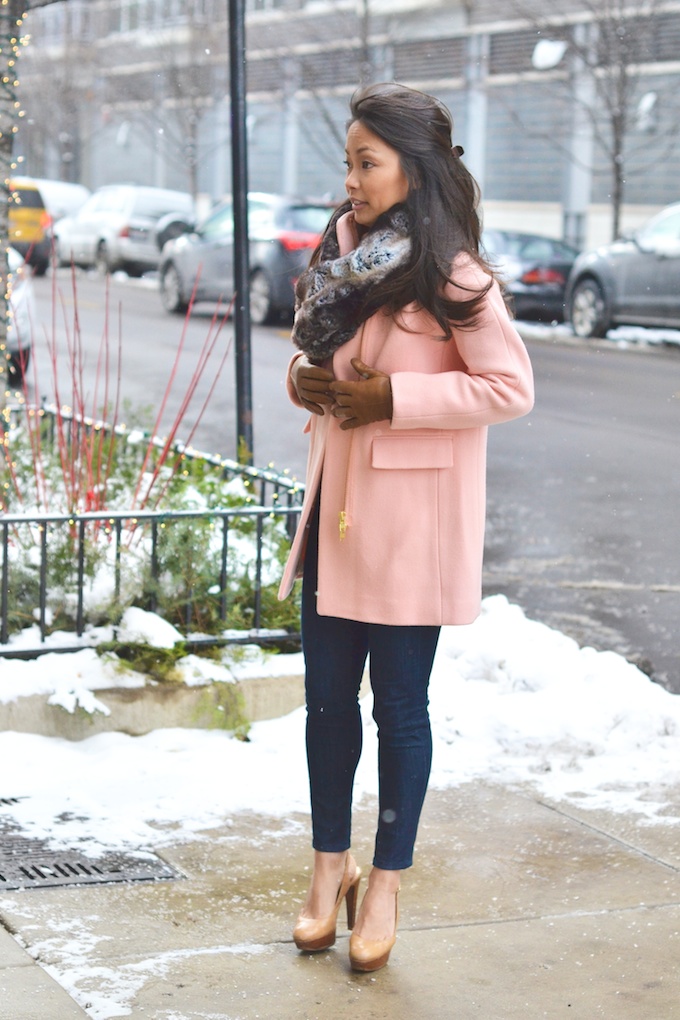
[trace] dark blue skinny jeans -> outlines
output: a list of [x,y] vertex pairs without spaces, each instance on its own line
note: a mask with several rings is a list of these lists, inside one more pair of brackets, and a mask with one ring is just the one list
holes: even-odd
[[306,736],[311,800],[313,847],[319,851],[340,852],[350,848],[353,781],[362,746],[362,728],[358,695],[367,655],[374,698],[373,716],[378,728],[379,813],[373,864],[381,869],[398,870],[410,867],[419,819],[426,792],[431,767],[432,743],[428,707],[428,685],[440,630],[439,626],[387,626],[319,615],[316,610],[318,519],[315,513],[311,524],[304,569],[302,601],[302,636],[306,676],[307,725]]

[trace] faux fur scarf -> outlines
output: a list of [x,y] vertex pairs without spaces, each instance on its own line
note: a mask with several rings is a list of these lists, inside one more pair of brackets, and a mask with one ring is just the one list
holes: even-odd
[[398,207],[382,215],[363,237],[357,247],[346,255],[340,256],[335,224],[346,209],[339,210],[333,217],[322,242],[319,261],[301,274],[296,285],[296,310],[292,336],[294,343],[314,362],[321,363],[355,335],[362,321],[361,310],[365,297],[373,286],[406,266],[411,250],[408,216],[403,208]]

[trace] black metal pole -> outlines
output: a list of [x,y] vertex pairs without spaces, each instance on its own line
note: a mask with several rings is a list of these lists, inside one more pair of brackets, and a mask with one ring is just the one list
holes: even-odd
[[230,115],[231,121],[232,191],[234,221],[234,270],[235,304],[234,308],[237,432],[237,457],[241,463],[254,464],[251,362],[251,328],[249,304],[250,285],[247,198],[248,192],[246,101],[245,0],[229,0]]

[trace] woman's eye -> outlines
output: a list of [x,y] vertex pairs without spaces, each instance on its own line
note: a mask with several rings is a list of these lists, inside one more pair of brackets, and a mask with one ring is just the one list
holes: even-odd
[[362,169],[367,170],[365,169],[370,169],[373,165],[370,161],[366,160],[365,160],[363,161],[362,162]]

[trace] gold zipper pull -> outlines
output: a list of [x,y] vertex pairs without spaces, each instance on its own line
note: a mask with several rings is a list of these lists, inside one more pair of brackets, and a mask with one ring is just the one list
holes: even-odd
[[347,513],[345,510],[341,510],[339,514],[339,534],[341,542],[345,538],[347,529]]

